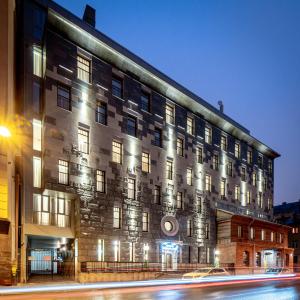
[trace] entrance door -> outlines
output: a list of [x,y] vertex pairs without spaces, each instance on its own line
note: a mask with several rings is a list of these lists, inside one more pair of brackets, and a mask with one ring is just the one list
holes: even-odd
[[173,268],[172,258],[172,254],[168,253],[167,255],[166,253],[166,269],[168,270],[172,270]]

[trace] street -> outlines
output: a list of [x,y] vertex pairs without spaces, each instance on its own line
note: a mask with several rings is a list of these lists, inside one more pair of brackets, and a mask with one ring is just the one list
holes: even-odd
[[69,300],[73,299],[96,300],[108,300],[139,299],[143,300],[148,299],[162,299],[166,300],[170,299],[175,300],[187,299],[191,300],[198,299],[260,299],[265,300],[274,299],[279,300],[296,299],[300,299],[300,280],[296,277],[295,279],[281,280],[264,282],[264,281],[249,283],[227,284],[219,283],[212,286],[200,286],[196,284],[188,285],[183,285],[151,287],[144,287],[120,289],[100,290],[96,290],[63,292],[59,293],[55,292],[51,293],[38,293],[22,295],[3,296],[1,299],[19,300],[28,299],[45,299],[49,300],[60,299]]

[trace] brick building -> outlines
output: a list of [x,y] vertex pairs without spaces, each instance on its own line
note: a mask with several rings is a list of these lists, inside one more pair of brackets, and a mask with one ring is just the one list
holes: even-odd
[[95,29],[95,11],[88,5],[82,20],[50,0],[17,0],[17,27],[16,112],[29,122],[23,125],[22,150],[16,161],[16,172],[21,179],[16,188],[19,192],[16,200],[20,208],[18,245],[19,257],[20,281],[26,281],[34,274],[59,273],[57,261],[65,261],[73,265],[72,272],[77,275],[86,262],[155,262],[160,264],[162,269],[173,270],[183,263],[213,264],[217,242],[216,209],[264,220],[272,220],[274,159],[280,155],[252,136],[248,130],[217,109],[100,32]]

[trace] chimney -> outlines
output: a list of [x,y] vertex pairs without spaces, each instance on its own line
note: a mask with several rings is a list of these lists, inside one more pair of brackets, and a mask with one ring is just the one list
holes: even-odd
[[224,111],[224,106],[222,101],[220,99],[218,102],[220,112],[223,113]]
[[94,8],[88,5],[86,5],[83,17],[83,21],[84,21],[91,26],[95,28],[96,22],[95,18],[96,12]]

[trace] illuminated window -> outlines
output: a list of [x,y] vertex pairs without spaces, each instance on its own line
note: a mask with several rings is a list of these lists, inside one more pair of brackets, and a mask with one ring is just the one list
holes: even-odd
[[71,95],[70,88],[66,86],[62,86],[60,83],[57,87],[57,106],[58,106],[66,110],[71,111]]
[[270,235],[270,241],[273,242],[274,242],[274,232],[272,231]]
[[251,192],[252,191],[248,190],[246,195],[247,201],[248,206],[250,203],[251,205]]
[[252,184],[253,186],[257,186],[257,175],[254,171],[252,174]]
[[33,186],[39,188],[41,187],[41,178],[42,174],[41,165],[41,158],[39,157],[35,157],[34,155],[33,160]]
[[114,206],[116,207],[113,208],[113,227],[119,229],[121,228],[121,209],[122,208]]
[[219,168],[219,156],[215,154],[213,156],[213,168],[214,170],[218,170]]
[[253,159],[253,155],[251,150],[248,150],[247,153],[247,162],[248,164],[252,164]]
[[34,194],[33,197],[33,223],[41,225],[50,225],[50,205],[49,196],[42,196],[39,194]]
[[136,137],[137,131],[137,122],[136,118],[132,116],[128,116],[127,119],[127,133],[132,136]]
[[143,212],[142,221],[142,228],[143,232],[148,232],[149,230],[149,213],[147,212]]
[[299,228],[297,227],[293,227],[292,230],[293,235],[294,234],[299,233]]
[[184,154],[184,143],[183,139],[179,138],[177,138],[177,153],[179,156],[183,156]]
[[268,184],[266,176],[263,180],[263,191],[266,192],[267,190]]
[[116,262],[120,261],[120,242],[121,241],[117,240],[113,242],[114,254],[114,261]]
[[243,226],[239,225],[237,227],[237,232],[238,238],[241,238],[242,236],[242,227]]
[[240,201],[240,187],[241,186],[237,185],[235,187],[235,200]]
[[78,148],[79,152],[81,152],[87,154],[89,153],[89,132],[85,130],[78,128]]
[[246,181],[246,169],[247,168],[243,167],[241,169],[241,179],[242,181]]
[[226,194],[226,179],[222,178],[220,184],[220,192],[221,198],[225,198]]
[[206,249],[206,263],[209,264],[210,264],[210,249],[208,246]]
[[42,135],[42,124],[40,120],[34,119],[33,120],[33,149],[37,151],[41,151]]
[[196,149],[197,163],[198,163],[202,164],[203,162],[203,148],[201,147],[197,147]]
[[166,165],[166,171],[167,179],[172,180],[173,178],[173,162],[169,160],[167,160]]
[[59,160],[58,169],[59,175],[58,182],[61,184],[68,185],[69,183],[69,164],[68,162],[63,160]]
[[279,243],[283,243],[283,236],[280,232],[278,236],[279,238]]
[[236,158],[240,158],[240,143],[236,142],[235,143],[235,156]]
[[154,190],[154,203],[157,204],[161,204],[161,187],[157,185],[155,185]]
[[165,106],[166,112],[166,122],[170,124],[174,124],[175,118],[175,110],[173,106],[166,104],[166,108]]
[[103,102],[98,101],[96,107],[95,114],[95,118],[96,122],[105,125],[107,125],[107,104]]
[[128,178],[128,188],[127,195],[128,199],[135,200],[136,198],[136,183],[135,179],[132,178]]
[[202,200],[201,196],[197,195],[196,202],[196,209],[197,213],[201,213],[202,211]]
[[57,225],[59,227],[70,227],[71,225],[70,221],[71,205],[71,201],[63,198],[58,197],[58,198],[53,199],[55,204],[52,204],[53,207],[56,207],[56,218],[55,225]]
[[211,192],[211,176],[208,174],[206,174],[205,177],[205,189],[207,192]]
[[187,185],[191,185],[190,186],[193,184],[193,173],[191,168],[187,168]]
[[143,251],[144,261],[148,261],[149,259],[149,252],[150,248],[148,243],[145,243],[143,246]]
[[209,239],[209,225],[207,222],[205,225],[205,239]]
[[89,83],[91,80],[91,69],[90,64],[91,64],[90,60],[86,59],[81,56],[77,56],[77,78],[81,80]]
[[104,240],[102,239],[98,239],[98,246],[97,250],[98,254],[98,261],[104,261]]
[[148,153],[143,152],[142,155],[142,171],[148,173],[150,173],[150,154]]
[[261,231],[261,240],[264,241],[265,239],[265,231],[263,228]]
[[258,166],[261,170],[263,167],[263,159],[262,155],[258,155],[258,161],[257,159],[258,164]]
[[192,136],[194,133],[194,119],[191,117],[187,117],[187,133],[191,134]]
[[112,161],[120,164],[122,163],[122,144],[118,142],[114,141],[112,143]]
[[131,262],[135,262],[135,243],[133,242],[129,242],[129,261]]
[[155,128],[154,133],[154,145],[160,147],[162,147],[162,133],[161,129],[157,128]]
[[211,128],[206,126],[205,129],[205,142],[209,144],[213,143],[212,142],[212,130]]
[[268,198],[268,210],[271,210],[272,208],[272,199],[270,198]]
[[227,151],[227,137],[223,135],[221,135],[221,150],[226,151]]
[[192,235],[193,228],[192,219],[188,219],[187,222],[187,236],[189,237],[193,236]]
[[178,205],[176,205],[178,209],[183,209],[183,196],[182,192],[177,192],[177,199],[176,204]]
[[250,227],[250,238],[252,241],[255,237],[255,231],[253,227]]
[[142,91],[141,98],[141,109],[145,111],[150,112],[151,107],[150,104],[150,94],[146,93],[147,92]]
[[97,170],[96,173],[96,190],[102,193],[105,193],[105,171],[99,170]]
[[233,164],[230,160],[227,164],[227,168],[226,172],[227,170],[227,175],[231,177],[233,176]]
[[261,208],[263,207],[263,201],[262,194],[260,191],[258,194],[258,207]]
[[256,267],[261,267],[261,252],[256,252]]
[[43,72],[42,63],[42,51],[40,47],[35,45],[34,47],[33,45],[33,74],[39,77],[42,77],[42,70]]
[[120,98],[123,98],[123,83],[122,79],[121,79],[117,77],[113,77],[112,80],[112,95]]

